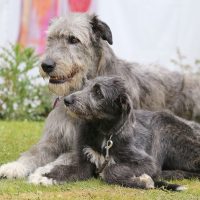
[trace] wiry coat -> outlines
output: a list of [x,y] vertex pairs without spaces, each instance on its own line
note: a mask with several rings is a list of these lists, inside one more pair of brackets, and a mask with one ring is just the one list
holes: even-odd
[[[198,120],[200,113],[200,92],[199,94],[200,84],[199,77],[191,74],[186,75],[176,72],[172,72],[159,66],[144,66],[137,63],[130,63],[118,58],[114,53],[109,44],[112,44],[112,34],[110,28],[103,22],[99,20],[96,16],[85,14],[74,14],[67,17],[62,17],[54,21],[53,22],[48,31],[48,37],[47,48],[43,60],[43,64],[51,59],[56,64],[52,71],[46,70],[41,67],[40,70],[42,76],[51,78],[57,76],[58,78],[64,76],[71,77],[71,73],[75,76],[61,84],[55,84],[50,81],[49,86],[52,91],[58,95],[68,95],[71,91],[76,90],[82,87],[82,79],[86,77],[89,79],[99,76],[114,75],[118,75],[124,79],[130,91],[131,97],[134,101],[134,108],[139,109],[158,110],[165,109],[169,109],[177,115],[189,119]],[[72,37],[76,43],[71,43]],[[73,74],[74,69],[78,70]]]
[[[40,69],[41,75],[45,78],[49,78],[49,87],[52,92],[59,96],[67,95],[80,89],[84,82],[85,78],[90,79],[100,76],[107,75],[119,75],[125,80],[135,109],[159,110],[164,109],[169,109],[177,115],[190,119],[198,120],[200,111],[200,106],[199,79],[192,75],[186,76],[180,73],[171,72],[158,67],[142,66],[136,63],[130,63],[116,57],[109,44],[112,44],[112,34],[110,28],[103,22],[93,15],[81,14],[76,13],[63,17],[54,20],[50,26],[48,32],[47,47],[43,57]],[[18,160],[1,166],[0,169],[0,176],[8,178],[22,178],[31,174],[29,181],[36,184],[51,184],[51,181],[43,178],[42,174],[51,171],[52,168],[59,163],[65,164],[70,162],[72,157],[76,134],[75,128],[69,117],[65,112],[64,105],[62,101],[62,96],[60,101],[56,107],[49,115],[46,121],[43,135],[39,142],[28,151],[21,156]]]
[[[106,182],[111,183],[118,184],[129,187],[149,188],[153,188],[154,184],[150,176],[155,180],[159,178],[183,178],[200,177],[199,171],[200,169],[200,143],[196,140],[198,136],[194,132],[199,129],[193,128],[183,121],[172,114],[165,112],[153,112],[141,110],[135,110],[127,89],[124,83],[120,78],[114,77],[99,77],[87,83],[86,87],[81,91],[75,92],[64,99],[69,114],[82,120],[77,130],[79,132],[77,148],[78,150],[78,156],[74,164],[68,166],[64,165],[57,166],[49,173],[45,176],[56,181],[65,181],[84,180],[94,176],[94,165],[100,170],[105,161],[106,149],[106,141],[111,139],[113,144],[109,152],[109,160],[107,165],[101,170],[100,175]],[[197,123],[198,128],[200,127]]]

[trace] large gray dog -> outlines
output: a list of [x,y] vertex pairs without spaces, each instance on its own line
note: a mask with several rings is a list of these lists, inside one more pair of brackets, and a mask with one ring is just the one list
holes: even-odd
[[109,184],[117,184],[128,187],[150,188],[159,187],[165,187],[166,189],[181,190],[185,188],[175,185],[170,185],[165,182],[158,181],[158,178],[200,178],[199,169],[200,171],[200,143],[196,137],[200,129],[200,125],[196,122],[196,127],[191,127],[186,119],[184,121],[170,113],[159,111],[155,112],[142,110],[134,110],[132,101],[122,79],[114,76],[108,77],[104,76],[88,81],[83,90],[75,92],[65,97],[64,101],[66,108],[66,112],[73,117],[76,116],[75,122],[78,134],[77,145],[77,155],[71,165],[61,165],[55,166],[53,170],[44,176],[51,178],[57,182],[85,180],[98,175]]
[[49,78],[49,89],[61,98],[57,105],[48,116],[43,136],[38,143],[25,153],[16,161],[0,166],[0,176],[6,178],[22,178],[29,175],[29,181],[36,184],[52,184],[52,180],[42,176],[44,174],[50,172],[53,166],[61,164],[68,164],[73,156],[73,149],[76,136],[75,129],[65,111],[64,104],[61,97],[81,88],[85,78],[90,79],[101,75],[118,75],[125,79],[127,86],[130,91],[133,104],[135,109],[141,108],[151,110],[168,109],[180,116],[190,119],[198,119],[200,115],[200,95],[199,91],[200,85],[200,81],[195,76],[185,76],[182,74],[170,72],[166,70],[154,67],[146,67],[133,63],[126,62],[116,57],[109,45],[112,44],[112,34],[110,28],[103,22],[93,15],[83,14],[71,14],[68,16],[59,18],[54,20],[50,26],[48,32],[47,48],[43,58],[40,70],[41,74],[44,78]]

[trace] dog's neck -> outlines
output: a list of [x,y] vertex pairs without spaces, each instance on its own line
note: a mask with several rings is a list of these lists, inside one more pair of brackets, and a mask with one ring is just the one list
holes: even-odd
[[120,118],[117,122],[112,128],[109,132],[108,134],[114,136],[123,135],[125,134],[123,134],[128,127],[130,127],[129,124],[134,124],[135,120],[135,116],[133,112],[131,112],[131,113],[123,115],[122,114]]
[[129,127],[129,123],[134,124],[135,118],[135,116],[132,111],[130,114],[126,115],[123,114],[116,118],[112,119],[102,119],[94,120],[91,122],[95,128],[95,129],[99,135],[103,135],[107,138],[110,138],[111,134],[114,138],[116,136],[120,136],[124,132],[127,127]]
[[[96,54],[93,59],[94,59],[92,63],[93,63],[91,67],[92,70],[88,73],[87,78],[89,79],[94,78],[98,76],[105,75],[109,75],[109,71],[112,72],[110,75],[115,71],[115,64],[117,60],[117,58],[114,53],[114,52],[107,42],[103,41],[102,42],[98,47],[96,50]],[[94,67],[95,65],[95,69]]]

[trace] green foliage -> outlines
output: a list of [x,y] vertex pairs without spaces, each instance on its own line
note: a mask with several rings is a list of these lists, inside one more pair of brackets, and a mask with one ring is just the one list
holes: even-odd
[[8,48],[3,47],[0,52],[0,119],[4,119],[31,120],[41,120],[46,116],[49,111],[49,104],[48,92],[47,88],[38,83],[39,76],[31,74],[32,70],[35,70],[38,65],[38,56],[36,56],[34,50],[31,48],[24,48],[18,44],[14,45],[10,44]]

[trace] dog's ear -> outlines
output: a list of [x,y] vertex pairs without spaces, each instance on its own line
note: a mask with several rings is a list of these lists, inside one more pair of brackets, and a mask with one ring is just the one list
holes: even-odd
[[131,110],[131,104],[129,96],[126,94],[120,94],[116,100],[117,103],[120,108],[121,108],[123,114],[124,113],[129,114]]
[[95,34],[99,37],[100,37],[104,40],[105,40],[111,45],[113,44],[112,37],[112,33],[108,25],[100,20],[98,18],[96,15],[93,15],[91,21],[92,29]]

